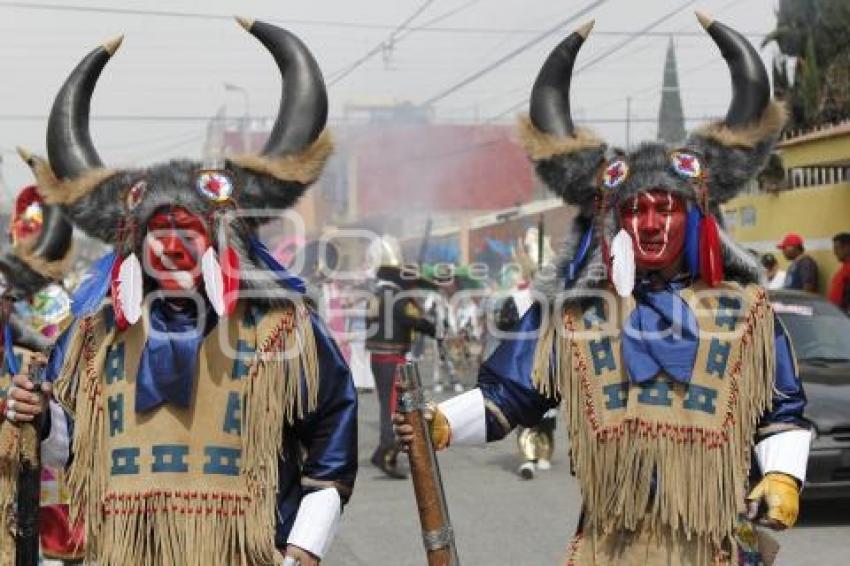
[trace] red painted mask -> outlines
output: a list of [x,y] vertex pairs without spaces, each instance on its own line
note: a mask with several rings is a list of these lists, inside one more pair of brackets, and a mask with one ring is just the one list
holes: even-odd
[[685,241],[687,217],[687,206],[683,198],[668,191],[660,189],[652,189],[630,198],[623,203],[620,209],[620,224],[630,235],[634,242],[636,267],[645,270],[658,270],[668,267],[682,255]]
[[147,233],[144,244],[147,273],[154,278],[162,289],[168,291],[187,290],[196,289],[201,278],[200,259],[211,244],[207,229],[202,219],[178,205],[167,209],[163,209],[154,214],[147,223]]
[[10,227],[11,240],[14,245],[19,241],[37,234],[41,229],[43,222],[43,202],[35,186],[30,186],[23,189],[16,198],[15,205],[15,211],[11,220]]

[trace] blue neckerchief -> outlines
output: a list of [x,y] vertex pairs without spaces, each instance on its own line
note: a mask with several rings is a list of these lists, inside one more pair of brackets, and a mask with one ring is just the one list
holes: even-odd
[[683,383],[690,383],[699,345],[699,330],[695,316],[685,301],[677,293],[689,284],[687,278],[667,282],[664,289],[654,291],[646,284],[640,284],[635,288],[636,308],[630,315],[622,337],[622,356],[632,382],[640,384],[653,380],[662,370],[673,379]]
[[20,373],[19,365],[14,353],[13,331],[10,323],[6,322],[3,329],[4,351],[4,362],[6,369],[10,375],[16,375]]
[[199,320],[194,302],[189,302],[184,310],[177,309],[174,304],[162,299],[151,301],[149,312],[150,331],[141,356],[137,376],[135,409],[137,413],[145,412],[167,402],[186,409],[190,405],[193,390],[195,373],[200,345],[207,333],[214,327],[218,320],[213,310],[206,304],[206,324],[204,329],[198,328]]

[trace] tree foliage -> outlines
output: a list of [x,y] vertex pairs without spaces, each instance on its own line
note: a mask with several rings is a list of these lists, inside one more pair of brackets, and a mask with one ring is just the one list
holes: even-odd
[[[790,128],[805,128],[850,118],[850,0],[780,0],[777,15],[777,27],[765,40],[763,45],[776,41],[781,53],[774,62],[774,87],[776,96],[788,101],[791,112]],[[789,77],[788,66],[793,61],[793,76]]]

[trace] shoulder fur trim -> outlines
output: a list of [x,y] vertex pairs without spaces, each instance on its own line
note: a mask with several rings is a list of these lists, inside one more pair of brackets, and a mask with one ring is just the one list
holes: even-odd
[[604,145],[603,141],[591,131],[583,128],[577,128],[575,137],[559,137],[541,131],[533,125],[528,115],[521,115],[518,120],[518,131],[521,144],[529,156],[534,161],[539,161],[549,159],[557,155],[567,154],[586,149],[595,149]]
[[14,254],[31,269],[41,276],[61,282],[64,277],[69,271],[74,254],[74,245],[73,243],[63,258],[53,261],[48,261],[41,257],[34,254],[33,252],[37,239],[34,235],[18,241],[13,248]]
[[31,165],[36,178],[39,192],[47,204],[70,205],[91,193],[95,188],[118,172],[111,169],[99,168],[88,171],[76,179],[63,181],[58,179],[49,163],[43,159],[39,158],[34,160]]
[[715,122],[702,126],[694,134],[709,139],[724,146],[751,148],[760,142],[769,140],[778,136],[787,121],[787,110],[784,104],[772,99],[758,121],[746,127],[733,129],[720,122]]
[[284,182],[298,182],[304,184],[310,184],[318,178],[325,164],[333,149],[333,141],[329,130],[325,129],[311,145],[298,154],[276,158],[260,155],[246,154],[229,157],[230,161],[236,165],[255,172],[267,175]]

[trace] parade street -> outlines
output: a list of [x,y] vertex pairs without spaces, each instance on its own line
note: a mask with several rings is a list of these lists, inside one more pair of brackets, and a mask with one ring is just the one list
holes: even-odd
[[[561,566],[579,514],[578,484],[570,475],[566,449],[564,423],[559,418],[553,470],[538,474],[533,481],[522,481],[515,472],[518,462],[515,435],[485,448],[451,448],[440,454],[440,462],[461,563],[466,566],[496,565]],[[339,533],[323,566],[425,566],[426,560],[421,540],[411,481],[390,480],[368,462],[377,437],[377,405],[374,393],[359,394],[360,470],[354,495],[344,514]],[[778,536],[782,545],[777,566],[828,566],[846,564],[850,549],[848,526],[850,522],[850,501],[833,501],[811,504],[803,501],[801,520],[793,530]]]

